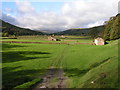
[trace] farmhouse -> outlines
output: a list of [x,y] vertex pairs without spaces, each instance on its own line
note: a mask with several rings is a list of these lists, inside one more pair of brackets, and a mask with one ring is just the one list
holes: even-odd
[[104,39],[103,39],[99,37],[94,40],[95,45],[104,45],[105,43]]

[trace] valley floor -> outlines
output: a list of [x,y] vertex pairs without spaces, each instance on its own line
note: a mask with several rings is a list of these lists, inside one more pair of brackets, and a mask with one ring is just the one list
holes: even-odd
[[[76,42],[83,43],[92,43],[92,39],[78,39],[78,37],[75,38],[75,42],[73,38],[72,41],[62,41],[60,41],[65,43],[66,42],[70,44],[48,44],[28,43],[2,43],[3,47],[2,54],[3,54],[2,59],[3,79],[3,89],[22,88],[34,88],[39,86],[42,87],[56,88],[60,86],[64,88],[117,88],[118,86],[118,40],[114,40],[103,46],[98,46],[86,44],[75,44]],[[28,39],[22,37],[22,39],[6,39],[2,41],[22,41],[20,42],[26,41],[39,42],[37,37],[37,39],[31,39],[31,38],[27,40]],[[50,42],[55,43],[55,41],[51,41],[43,40],[39,39],[43,42]],[[60,84],[60,83],[62,79],[63,85]],[[56,74],[57,75],[49,76],[52,74]],[[56,72],[56,68],[58,72],[56,73]],[[50,79],[45,79],[47,78],[52,78]],[[70,40],[72,39],[68,39],[66,40]],[[66,84],[64,84],[65,81]],[[52,72],[51,70],[52,67]],[[43,84],[44,81],[44,86]]]

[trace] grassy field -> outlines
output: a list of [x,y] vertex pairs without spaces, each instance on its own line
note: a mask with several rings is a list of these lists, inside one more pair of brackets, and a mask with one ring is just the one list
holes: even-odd
[[[16,38],[18,39],[10,39],[7,37],[2,38],[4,39],[0,39],[3,41],[14,41],[27,42],[49,42],[56,43],[56,41],[52,41],[48,41],[48,36],[20,36],[18,37]],[[55,36],[55,38],[57,38],[61,40],[62,41],[57,41],[59,43],[60,42],[64,42],[62,43],[66,42],[70,43],[68,42],[72,43],[76,42],[83,43],[87,43],[85,42],[90,43],[92,43],[92,39],[89,39],[89,37],[75,36],[66,36],[63,38],[60,36]],[[8,39],[7,40],[7,38],[8,38]]]
[[[118,87],[118,40],[114,40],[114,41],[109,42],[109,44],[103,46],[87,45],[80,45],[72,44],[77,41],[65,41],[63,42],[68,42],[71,44],[42,44],[14,43],[3,43],[2,53],[3,53],[2,59],[3,79],[3,88],[7,89],[8,88],[12,89],[13,88],[28,88],[32,85],[41,80],[42,76],[44,76],[47,71],[49,67],[62,67],[64,71],[65,76],[69,78],[68,79],[67,83],[69,84],[68,88],[113,88]],[[28,37],[28,38],[24,36],[25,37],[20,37],[17,39],[3,39],[3,41],[33,41],[40,42],[38,41],[49,42],[56,42],[54,41],[47,41],[45,36],[43,37]],[[92,39],[86,39],[83,37],[74,36],[70,36],[63,40],[76,40],[79,42],[85,43],[92,42]]]

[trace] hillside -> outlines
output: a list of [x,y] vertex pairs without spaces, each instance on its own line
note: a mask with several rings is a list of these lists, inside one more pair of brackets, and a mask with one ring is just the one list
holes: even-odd
[[114,17],[112,17],[106,22],[104,31],[103,31],[101,36],[106,40],[114,40],[120,38],[120,31],[119,33],[120,27],[120,14],[118,14]]
[[112,17],[107,21],[106,21],[104,25],[100,26],[98,26],[90,28],[86,28],[80,29],[78,28],[74,29],[70,29],[68,30],[55,33],[53,34],[58,35],[74,35],[87,36],[91,36],[93,38],[100,36],[106,40],[112,40],[119,39],[120,37],[120,31],[119,33],[120,27],[120,14],[115,15],[117,16]]
[[98,35],[104,28],[104,26],[99,26],[90,28],[85,28],[81,29],[83,28],[79,29],[79,28],[74,29],[70,29],[68,30],[55,33],[53,34],[58,35],[75,35],[88,36],[93,36],[91,37]]
[[29,29],[18,27],[3,21],[4,20],[0,20],[1,23],[2,21],[2,26],[0,26],[2,29],[0,29],[0,31],[2,31],[4,33],[8,33],[10,35],[19,35],[17,36],[24,35],[44,35],[44,33],[43,32],[35,31]]

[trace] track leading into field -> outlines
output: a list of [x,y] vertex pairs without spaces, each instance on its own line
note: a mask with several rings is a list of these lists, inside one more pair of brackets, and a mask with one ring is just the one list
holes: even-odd
[[[65,47],[60,53],[53,61],[51,64],[51,65],[48,70],[46,74],[42,79],[43,79],[43,81],[35,85],[33,89],[34,90],[41,88],[67,88],[67,83],[66,85],[67,77],[64,76],[63,61],[64,59],[65,61],[64,56],[65,58],[65,53],[67,53],[70,47],[70,45],[66,45]],[[66,64],[67,66],[67,64],[64,60],[64,64]]]

